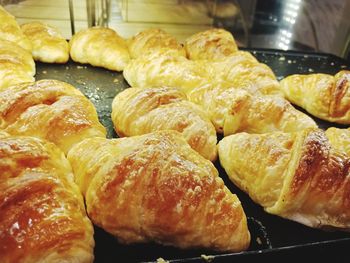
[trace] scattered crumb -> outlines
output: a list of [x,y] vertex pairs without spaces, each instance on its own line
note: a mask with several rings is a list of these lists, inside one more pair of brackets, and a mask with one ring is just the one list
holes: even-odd
[[304,55],[304,58],[308,58],[308,55]]
[[64,68],[67,70],[70,68],[67,66]]
[[334,66],[334,62],[331,62],[330,65]]
[[251,52],[255,55],[256,53],[256,51]]
[[295,60],[292,61],[294,64],[298,62]]
[[169,263],[169,261],[165,260],[162,258],[158,258],[157,261],[157,263]]
[[119,81],[116,77],[114,80],[113,78],[113,83],[118,83]]
[[256,240],[259,245],[263,244],[262,243],[262,242],[259,236],[258,238],[257,236]]
[[215,257],[211,255],[207,255],[203,254],[202,253],[201,258],[208,262],[211,262],[214,258]]
[[290,64],[293,62],[290,60],[287,61],[289,65]]
[[79,66],[78,64],[77,69],[83,69],[84,67],[83,66]]
[[285,57],[283,56],[278,59],[281,61],[285,61]]
[[309,72],[313,72],[315,71],[311,68],[309,68],[308,70]]
[[79,84],[86,85],[86,82],[82,81],[84,80],[78,79],[75,81]]
[[100,90],[98,86],[96,89],[98,92]]
[[42,71],[43,74],[47,74],[47,71],[45,70]]
[[347,66],[345,65],[341,65],[342,70],[343,68],[347,68]]

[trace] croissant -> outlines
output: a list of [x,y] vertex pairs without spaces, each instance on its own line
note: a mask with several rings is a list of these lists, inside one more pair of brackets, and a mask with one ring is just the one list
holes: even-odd
[[129,55],[127,45],[124,39],[117,34],[113,29],[98,27],[93,27],[81,31],[74,35],[69,42],[70,48],[70,56],[75,62],[86,63],[99,67],[103,67],[111,70],[122,71],[129,61]]
[[219,60],[224,58],[230,55],[235,53],[238,49],[234,38],[231,33],[223,29],[214,28],[194,34],[185,41],[185,47],[188,58],[192,60],[197,60],[201,59],[210,60]]
[[224,133],[225,136],[231,134],[244,131],[250,133],[263,133],[277,131],[291,132],[310,127],[317,127],[316,123],[307,115],[297,110],[286,100],[278,96],[251,95],[248,91],[241,89],[223,87],[220,85],[213,85],[209,84],[191,90],[187,95],[189,100],[201,106],[205,109],[210,119],[214,125],[218,133]]
[[280,85],[271,69],[266,64],[260,63],[248,52],[244,51],[238,51],[233,54],[219,61],[211,62],[207,62],[209,67],[212,68],[212,73],[217,79],[229,82],[231,86],[235,86],[237,88],[242,88],[248,90],[253,94],[260,93],[266,95],[276,95],[283,96]]
[[152,28],[143,31],[139,33],[134,36],[128,41],[128,45],[129,51],[131,58],[136,58],[141,56],[147,54],[161,50],[169,50],[180,56],[186,56],[186,52],[182,45],[179,44],[175,38],[164,31],[165,30]]
[[1,263],[24,262],[28,263],[35,262],[72,262],[87,263],[93,261],[93,250],[94,244],[92,224],[86,215],[83,199],[78,187],[75,183],[70,164],[61,151],[51,143],[37,138],[16,136],[12,136],[0,131],[0,246]]
[[242,133],[226,137],[220,142],[218,147],[220,161],[230,178],[238,187],[247,192],[253,200],[263,206],[267,212],[316,228],[337,228],[350,231],[350,177],[349,170],[350,158],[343,153],[333,148],[323,131],[318,129],[306,129],[295,133],[285,133],[279,132],[259,135]]
[[326,130],[325,133],[330,142],[334,148],[345,153],[349,156],[350,156],[350,130],[348,129],[342,129],[331,127]]
[[98,136],[105,137],[106,133],[105,128],[99,123],[96,111],[92,103],[78,90],[66,83],[55,80],[41,80],[34,83],[25,83],[12,86],[0,91],[0,128],[13,135],[24,135],[37,137],[46,139],[54,143],[67,153],[71,146],[85,138]]
[[21,29],[24,34],[28,37],[32,44],[32,54],[34,59],[38,61],[49,63],[66,63],[69,58],[69,46],[67,42],[56,28],[53,27],[40,22],[32,22],[21,25]]
[[129,88],[118,94],[113,101],[112,108],[112,119],[115,129],[119,136],[132,136],[144,134],[159,130],[176,130],[182,134],[191,147],[207,159],[214,161],[216,158],[216,145],[217,141],[216,132],[214,127],[203,110],[196,105],[186,100],[186,95],[177,89],[173,88],[151,88],[147,89],[133,88]]
[[24,82],[30,82],[34,81],[35,69],[35,64],[33,59],[30,53],[24,49],[9,41],[3,40],[0,39],[0,90],[9,86]]
[[137,243],[151,241],[183,248],[197,247],[208,248],[221,251],[241,251],[248,247],[250,238],[245,214],[238,198],[227,189],[212,163],[201,156],[190,147],[178,132],[169,130],[151,133],[144,135],[119,139],[89,138],[76,145],[69,151],[68,158],[72,165],[76,180],[85,197],[88,215],[94,223],[117,237],[119,241],[126,243]]
[[131,60],[129,64],[125,68],[123,72],[124,77],[131,87],[161,87],[166,86],[179,88],[184,92],[193,88],[204,84],[210,82],[208,71],[203,63],[199,62],[191,61],[182,56],[178,56],[171,51],[166,51],[162,50],[161,52],[156,52]]
[[23,34],[19,26],[16,21],[14,16],[13,16],[9,13],[0,5],[0,39],[10,41],[21,47],[29,52],[31,52],[32,47],[30,42],[27,37]]
[[346,124],[350,124],[350,71],[343,70],[339,72],[334,76],[326,74],[293,75],[289,76],[281,81],[281,87],[287,99],[293,103],[303,108],[308,112],[317,117],[332,122]]

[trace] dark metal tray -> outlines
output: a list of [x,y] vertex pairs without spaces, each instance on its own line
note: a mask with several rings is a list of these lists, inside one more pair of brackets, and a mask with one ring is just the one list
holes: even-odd
[[[344,255],[348,252],[346,248],[350,246],[350,234],[342,232],[327,232],[307,227],[297,223],[268,214],[258,205],[254,203],[250,198],[231,183],[218,161],[215,164],[227,186],[233,193],[237,194],[242,203],[243,207],[248,218],[248,223],[251,236],[251,244],[249,250],[245,252],[229,254],[224,254],[208,250],[184,250],[153,244],[122,245],[112,236],[99,228],[95,226],[95,262],[136,262],[155,261],[161,257],[167,260],[174,260],[174,262],[205,262],[203,255],[214,255],[210,262],[232,262],[236,260],[260,259],[295,258],[307,254],[317,256]],[[66,81],[79,89],[95,104],[101,122],[107,129],[109,138],[116,137],[110,117],[112,100],[117,93],[128,87],[121,73],[114,72],[100,68],[96,68],[88,65],[81,65],[71,61],[66,64],[60,65],[37,63],[37,80],[48,78]],[[270,66],[279,79],[291,74],[320,72],[334,74],[341,69],[350,69],[350,63],[335,56],[327,54],[303,53],[286,51],[259,49],[249,50],[262,62]],[[323,129],[332,126],[330,123],[314,118]]]

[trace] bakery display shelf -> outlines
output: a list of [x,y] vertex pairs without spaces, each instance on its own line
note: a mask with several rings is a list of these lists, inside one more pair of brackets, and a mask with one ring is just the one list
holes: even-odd
[[[347,253],[347,249],[350,245],[350,234],[338,231],[334,232],[314,229],[305,226],[264,212],[261,206],[256,204],[243,192],[232,184],[217,160],[215,165],[228,188],[239,197],[248,219],[248,223],[251,236],[251,245],[247,251],[239,253],[222,253],[213,251],[196,249],[185,250],[159,245],[153,243],[149,244],[125,245],[121,244],[111,235],[95,226],[95,262],[153,262],[160,258],[176,262],[232,262],[236,260],[255,259],[283,257],[293,257],[307,253],[318,255],[333,253],[338,255]],[[79,64],[69,61],[66,65],[37,63],[36,80],[49,78],[68,82],[82,91],[95,104],[101,123],[108,129],[108,138],[117,137],[110,117],[112,101],[116,94],[129,86],[121,73],[113,72],[105,69]],[[260,62],[265,63],[271,67],[279,79],[291,74],[302,73],[313,73],[317,72],[334,74],[341,69],[350,69],[350,63],[340,58],[328,54],[306,53],[265,49],[246,49],[254,54]],[[345,127],[341,125],[336,125],[314,118],[322,129],[332,126]]]

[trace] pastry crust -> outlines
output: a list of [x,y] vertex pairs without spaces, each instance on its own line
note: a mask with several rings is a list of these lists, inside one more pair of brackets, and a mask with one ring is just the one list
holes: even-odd
[[317,128],[316,123],[307,115],[297,110],[286,100],[278,96],[251,95],[247,90],[232,88],[226,88],[225,86],[208,84],[191,90],[187,95],[189,100],[201,106],[205,109],[210,119],[214,125],[218,133],[222,133],[226,136],[237,132],[260,133],[279,131],[292,132],[307,128]]
[[350,179],[349,168],[350,160],[348,156],[332,147],[324,132],[318,129],[305,129],[305,130],[293,133],[284,133],[280,132],[257,135],[253,134],[242,133],[226,137],[218,144],[220,161],[232,181],[243,190],[247,192],[254,201],[262,205],[267,212],[281,216],[315,228],[337,228],[348,231],[350,230]]
[[150,88],[146,89],[136,88],[129,88],[120,93],[114,98],[112,106],[112,119],[116,131],[119,136],[132,136],[144,134],[159,130],[175,130],[181,133],[192,148],[208,160],[215,161],[217,154],[216,145],[217,141],[216,132],[214,127],[204,111],[196,105],[188,101],[185,94],[177,88]]
[[349,156],[350,156],[350,130],[348,129],[343,129],[333,127],[329,128],[325,131],[327,137],[334,148],[345,153]]
[[98,136],[105,137],[106,131],[104,127],[99,123],[96,110],[91,102],[78,90],[66,83],[55,80],[41,80],[34,83],[26,83],[8,87],[7,89],[0,91],[0,128],[14,135],[24,135],[42,138],[46,139],[54,143],[58,146],[66,153],[76,143],[86,138]]
[[88,214],[93,222],[118,238],[119,242],[132,243],[154,241],[158,243],[184,248],[208,248],[221,251],[240,251],[248,248],[250,238],[245,215],[238,198],[227,189],[212,163],[202,157],[190,147],[178,132],[169,130],[156,132],[140,136],[111,140],[100,138],[90,138],[78,144],[69,151],[68,158],[71,163],[79,186],[85,197]]
[[160,52],[149,54],[130,61],[123,73],[125,79],[126,79],[130,86],[143,88],[144,87],[164,87],[164,86],[180,88],[184,93],[196,87],[204,84],[210,82],[210,75],[204,64],[200,62],[191,61],[182,56],[178,56],[171,51],[163,51]]
[[228,82],[230,86],[247,90],[253,94],[259,93],[265,95],[276,95],[283,96],[279,83],[270,67],[265,64],[258,62],[255,57],[248,52],[244,51],[238,51],[233,54],[219,61],[211,62],[207,62],[209,67],[212,68],[213,79],[224,80]]
[[202,59],[209,60],[220,60],[226,57],[235,53],[238,49],[237,45],[231,33],[223,29],[214,28],[194,34],[185,41],[185,47],[188,58],[192,60],[198,60]]
[[346,124],[350,124],[350,71],[342,70],[334,76],[326,74],[293,75],[287,77],[281,81],[281,87],[287,99],[293,103],[303,108],[311,114],[319,118],[332,122]]
[[43,23],[39,22],[32,22],[21,25],[21,30],[28,38],[31,42],[32,46],[32,53],[34,60],[49,63],[66,63],[69,58],[69,47],[68,42],[64,39],[59,30],[53,27]]
[[35,69],[35,64],[33,59],[30,53],[24,49],[9,41],[0,39],[0,90],[5,88],[9,86],[24,82],[30,82],[34,81]]
[[21,47],[29,52],[31,52],[32,48],[31,44],[27,37],[23,34],[19,26],[16,21],[14,16],[13,16],[9,13],[0,5],[0,39],[6,40],[12,42]]
[[124,39],[117,34],[114,30],[107,28],[97,27],[93,27],[81,31],[74,35],[69,42],[70,48],[70,57],[76,62],[85,64],[87,63],[98,67],[102,67],[116,71],[122,71],[129,61],[129,55],[127,45]]
[[92,224],[86,215],[83,199],[78,187],[75,183],[70,164],[61,151],[53,144],[37,138],[16,136],[10,136],[0,131],[0,240],[1,263],[24,262],[28,263],[47,262],[73,262],[86,263],[93,262],[93,249],[94,245]]
[[131,58],[135,58],[155,52],[162,50],[170,51],[179,56],[186,56],[185,50],[181,44],[179,44],[175,38],[161,29],[152,28],[143,31],[137,34],[131,38],[128,42],[128,47]]

